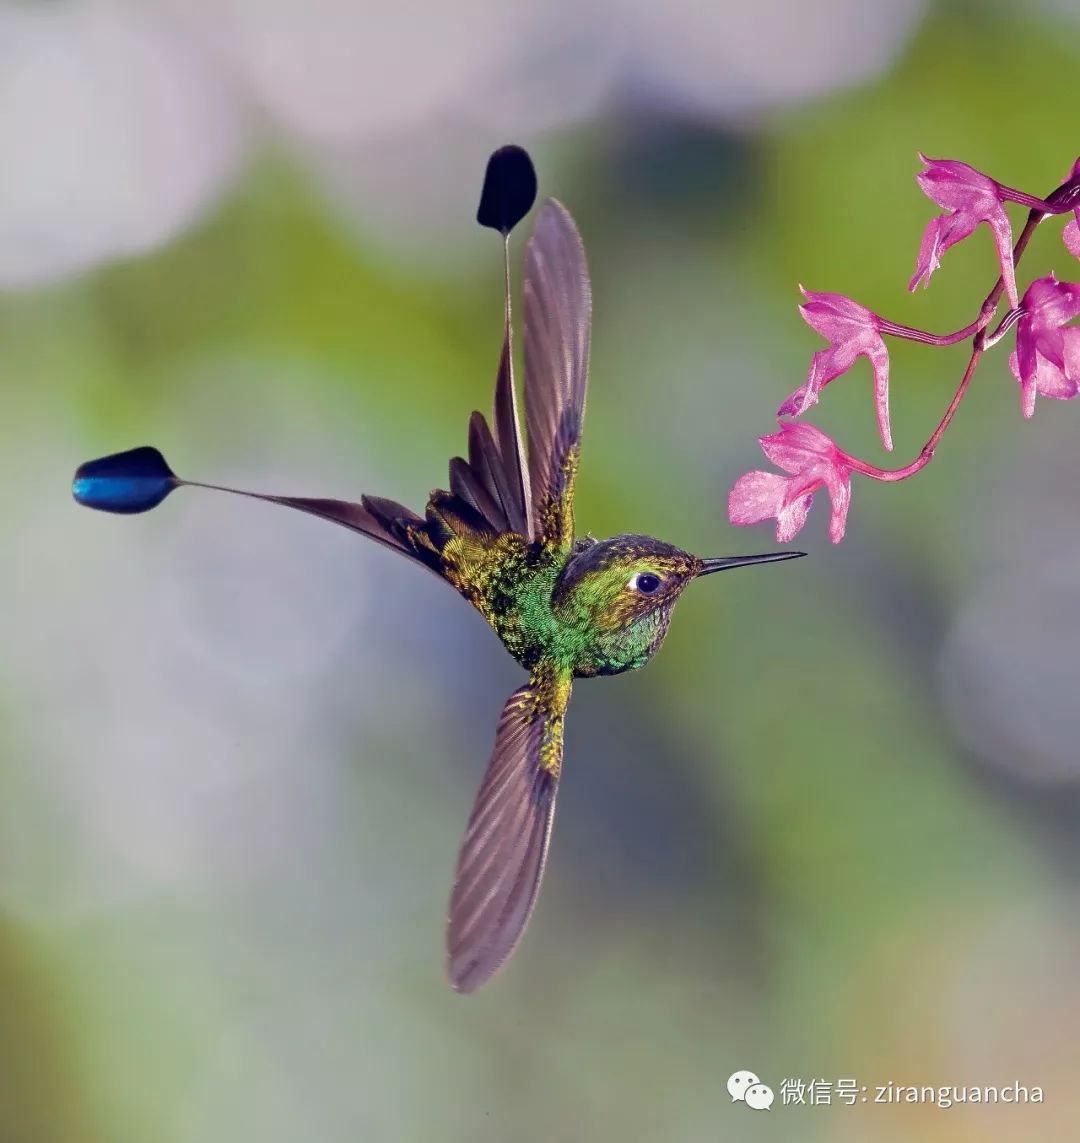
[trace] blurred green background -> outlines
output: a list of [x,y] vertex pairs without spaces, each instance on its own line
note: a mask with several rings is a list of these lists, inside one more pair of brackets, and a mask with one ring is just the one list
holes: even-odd
[[[887,3],[495,3],[391,6],[359,0],[2,4],[0,9],[0,497],[6,557],[0,564],[0,1140],[33,1143],[415,1140],[1068,1140],[1080,1115],[1078,962],[1080,526],[1077,408],[1044,401],[1025,424],[1003,345],[989,356],[932,466],[902,486],[856,483],[845,543],[829,545],[823,497],[799,540],[812,559],[709,580],[687,592],[663,652],[649,671],[576,688],[562,797],[545,889],[520,953],[486,990],[456,997],[442,976],[442,931],[453,858],[503,702],[521,675],[476,614],[442,585],[345,531],[276,508],[190,492],[135,520],[77,509],[66,484],[79,460],[150,442],[185,476],[298,495],[386,494],[418,507],[464,444],[468,411],[489,406],[500,333],[499,243],[471,221],[487,152],[511,138],[532,148],[542,181],[578,218],[594,275],[595,345],[577,520],[583,532],[647,531],[706,556],[768,549],[770,528],[731,529],[725,497],[821,342],[799,319],[797,285],[849,294],[895,320],[943,331],[969,322],[996,273],[987,232],[948,253],[930,291],[906,294],[922,228],[935,209],[916,188],[917,153],[962,159],[1016,187],[1047,193],[1080,153],[1075,97],[1080,21],[1070,5]],[[781,1106],[783,1079],[1043,1087],[1041,1106]],[[945,406],[967,352],[903,345],[893,348],[894,463],[914,458]],[[881,462],[865,361],[809,417],[851,451]],[[1052,222],[1040,232],[1018,276],[1078,276]],[[730,1102],[725,1081],[746,1067],[778,1092],[769,1114]]]

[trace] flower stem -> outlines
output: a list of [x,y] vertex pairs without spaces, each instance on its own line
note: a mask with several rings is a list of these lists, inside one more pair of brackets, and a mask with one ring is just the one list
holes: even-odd
[[[950,403],[934,432],[913,461],[904,467],[896,469],[882,469],[848,455],[852,469],[874,479],[885,482],[895,482],[906,479],[919,471],[930,462],[942,437],[949,426],[969,387],[979,361],[987,348],[992,345],[1011,324],[1010,315],[1006,315],[998,330],[988,337],[986,330],[1004,290],[1004,280],[1000,275],[981,307],[979,319],[966,329],[974,331],[972,351],[962,377]],[[1047,216],[1048,211],[1033,207],[1013,250],[1013,265],[1018,264],[1036,228]]]
[[906,479],[919,471],[928,464],[933,457],[938,444],[948,427],[965,395],[983,352],[982,345],[974,347],[957,389],[948,407],[933,434],[923,447],[915,460],[902,468],[890,470],[875,467],[854,457],[850,458],[854,470],[872,478],[884,482],[896,482]]
[[1043,213],[1058,213],[1057,207],[1046,200],[998,183],[998,193],[1001,200],[1028,206],[1031,210]]
[[1049,213],[1060,214],[1075,209],[1080,198],[1080,174],[1071,178],[1060,186],[1047,197],[1045,204]]
[[940,335],[895,323],[879,317],[876,323],[878,329],[881,333],[934,346],[949,346],[966,340],[983,327],[988,319],[980,313],[980,319],[952,333]]
[[983,349],[989,349],[999,341],[1016,323],[1025,313],[1023,306],[1009,310],[992,333],[985,335]]

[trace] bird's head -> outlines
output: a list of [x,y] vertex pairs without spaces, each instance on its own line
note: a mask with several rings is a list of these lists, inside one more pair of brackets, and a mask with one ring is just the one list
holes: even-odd
[[688,584],[696,578],[732,568],[793,558],[805,553],[781,552],[757,555],[703,559],[652,537],[640,535],[620,535],[608,540],[593,543],[575,552],[562,572],[553,590],[553,603],[557,616],[576,625],[625,639],[634,645],[632,659],[647,658],[657,649],[664,636],[674,604]]
[[664,542],[643,535],[623,535],[589,544],[573,555],[556,583],[552,599],[557,612],[569,610],[597,627],[612,630],[622,629],[650,615],[670,608],[688,583],[697,575],[702,562],[692,555]]

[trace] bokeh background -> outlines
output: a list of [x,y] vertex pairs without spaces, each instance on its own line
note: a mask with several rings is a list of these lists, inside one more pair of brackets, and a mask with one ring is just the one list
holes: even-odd
[[[498,240],[472,223],[486,154],[510,139],[533,149],[544,191],[567,202],[583,230],[596,293],[593,365],[578,522],[596,535],[645,530],[708,556],[769,548],[770,528],[731,529],[725,497],[821,342],[799,319],[797,285],[848,293],[896,320],[944,331],[967,323],[996,273],[986,232],[949,253],[929,292],[904,292],[931,204],[916,189],[917,152],[959,158],[1036,194],[1053,188],[1076,158],[1080,15],[1072,4],[934,4],[925,0],[620,3],[610,0],[465,0],[445,5],[354,0],[8,0],[0,6],[0,512],[0,1138],[6,1143],[202,1143],[382,1140],[1070,1140],[1080,1111],[1079,751],[1080,408],[1045,401],[1025,424],[1003,346],[988,358],[934,465],[905,485],[856,484],[846,542],[833,548],[819,503],[800,539],[812,559],[709,580],[687,592],[663,652],[647,672],[578,686],[568,722],[567,765],[546,888],[520,953],[488,989],[464,999],[442,976],[442,929],[453,858],[502,704],[521,674],[477,616],[444,586],[345,531],[281,509],[191,491],[139,519],[101,517],[71,503],[68,476],[81,459],[152,442],[187,476],[296,495],[385,494],[419,506],[464,444],[468,411],[489,406],[502,320]],[[1042,1106],[780,1106],[782,1079],[1043,1087]],[[898,345],[892,357],[896,464],[914,457],[943,409],[967,352]],[[850,450],[881,461],[865,363],[832,387],[812,419]],[[1077,276],[1052,223],[1039,233],[1020,276]],[[768,1115],[730,1104],[724,1081],[748,1067],[779,1093]]]

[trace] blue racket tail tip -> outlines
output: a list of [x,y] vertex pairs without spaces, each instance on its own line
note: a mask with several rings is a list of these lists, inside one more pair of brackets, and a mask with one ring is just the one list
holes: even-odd
[[172,472],[160,451],[150,446],[144,446],[90,461],[79,466],[73,478],[72,493],[77,503],[96,510],[121,514],[138,514],[153,509],[183,482]]

